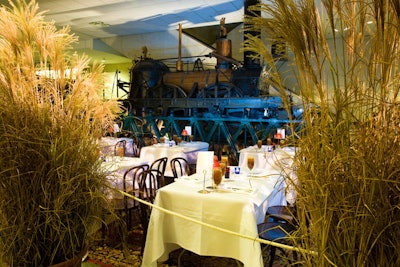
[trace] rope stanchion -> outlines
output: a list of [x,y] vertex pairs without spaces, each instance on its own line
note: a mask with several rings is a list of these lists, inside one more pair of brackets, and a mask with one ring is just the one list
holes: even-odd
[[255,242],[263,243],[264,244],[273,246],[288,250],[311,254],[312,255],[317,255],[318,253],[314,251],[311,251],[279,243],[262,239],[258,237],[254,237],[242,234],[222,228],[200,221],[194,219],[186,216],[179,213],[168,210],[136,197],[129,194],[123,191],[110,187],[111,189],[115,190],[125,196],[141,203],[149,206],[165,213],[187,220],[218,231],[237,236],[243,238],[251,240]]

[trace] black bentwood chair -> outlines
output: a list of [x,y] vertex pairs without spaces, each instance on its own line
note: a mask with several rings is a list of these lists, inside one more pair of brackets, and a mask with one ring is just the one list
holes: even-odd
[[185,158],[181,157],[176,157],[171,160],[170,163],[173,175],[174,178],[178,178],[182,176],[189,175],[190,175],[190,170],[188,161]]
[[[296,218],[295,220],[294,215],[289,209],[282,206],[277,206],[275,207],[270,207],[269,210],[270,214],[267,210],[266,219],[263,223],[258,224],[258,229],[259,237],[265,240],[288,245],[292,245],[293,242],[290,236],[297,230]],[[286,251],[280,248],[271,245],[269,247],[270,251],[269,256],[269,267],[272,267],[274,262],[277,249],[280,249],[283,254],[287,255]],[[297,255],[296,251],[293,251],[293,260],[297,262]],[[263,244],[263,252],[267,246]]]
[[[139,198],[139,183],[138,179],[141,173],[148,169],[150,165],[144,164],[143,165],[139,165],[128,169],[124,174],[123,179],[123,191],[128,194]],[[114,209],[116,212],[121,214],[126,223],[128,231],[132,228],[132,212],[134,209],[138,209],[139,205],[138,202],[131,198],[124,196],[123,199],[116,199],[113,201]]]
[[158,171],[159,172],[155,172],[157,176],[157,180],[160,185],[160,187],[165,185],[164,177],[168,159],[167,157],[162,157],[152,162],[149,169]]
[[[162,175],[159,170],[149,169],[140,173],[138,178],[139,188],[139,197],[140,199],[149,203],[153,203],[157,193],[158,189],[162,186],[158,178],[163,176]],[[141,249],[140,255],[143,255],[146,239],[149,221],[151,213],[151,207],[144,203],[140,203],[140,219],[143,231]]]

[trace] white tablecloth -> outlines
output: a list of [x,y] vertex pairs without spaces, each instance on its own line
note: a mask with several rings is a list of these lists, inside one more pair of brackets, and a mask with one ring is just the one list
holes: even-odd
[[134,150],[133,146],[135,145],[132,138],[128,138],[122,137],[124,138],[108,137],[102,137],[100,143],[102,149],[102,153],[106,155],[113,155],[114,153],[114,149],[117,142],[124,140],[126,141],[125,148],[125,155],[128,156],[134,156]]
[[189,164],[196,164],[197,154],[200,151],[208,151],[209,144],[205,142],[183,142],[179,145],[175,145],[171,147],[167,144],[157,144],[149,146],[141,147],[140,158],[147,161],[151,164],[153,161],[163,157],[167,157],[168,159],[167,165],[166,167],[165,176],[173,176],[172,171],[170,165],[170,160],[176,157],[182,157],[188,160]]
[[[102,163],[102,168],[108,173],[107,178],[111,186],[120,190],[123,190],[123,177],[126,171],[131,168],[140,165],[144,164],[148,164],[149,162],[139,158],[127,157],[121,157],[116,156],[112,157],[107,157],[108,161]],[[119,199],[123,198],[123,195],[117,192],[110,190],[109,195],[109,199]],[[133,179],[128,179],[131,181]]]
[[[242,175],[236,176],[232,179],[222,181],[220,191],[207,194],[197,193],[202,187],[203,183],[200,175],[194,175],[179,179],[175,182],[160,189],[156,197],[154,205],[176,212],[194,219],[254,238],[258,237],[257,223],[261,223],[264,219],[266,208],[282,200],[281,179],[279,175],[274,175],[251,178],[251,187],[248,179]],[[215,230],[205,226],[165,213],[153,208],[150,220],[143,260],[142,267],[157,267],[157,261],[167,260],[169,252],[181,247],[200,255],[227,257],[239,260],[247,267],[259,267],[263,266],[260,244],[252,239],[247,239]],[[211,181],[207,180],[207,185],[211,185]]]
[[266,169],[274,173],[283,175],[285,176],[284,183],[286,194],[285,196],[288,202],[292,204],[296,201],[296,192],[295,188],[297,184],[297,173],[294,167],[293,162],[296,151],[296,147],[278,147],[274,150],[272,152],[268,152],[267,147],[263,146],[260,150],[256,146],[252,146],[244,149],[240,150],[239,162],[239,166],[244,169],[247,169],[247,159],[249,155],[253,156],[255,161],[254,168],[257,169]]
[[239,166],[243,168],[247,168],[247,159],[249,155],[253,156],[255,161],[254,164],[254,168],[273,169],[277,171],[277,174],[283,170],[292,170],[293,158],[295,154],[295,147],[285,147],[281,148],[279,147],[272,151],[273,152],[268,152],[266,146],[264,146],[260,149],[257,148],[257,146],[252,146],[244,149],[240,150],[239,161]]

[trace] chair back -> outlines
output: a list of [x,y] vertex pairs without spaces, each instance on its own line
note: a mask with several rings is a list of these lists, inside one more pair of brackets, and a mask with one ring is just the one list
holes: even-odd
[[159,171],[154,173],[157,175],[157,180],[161,187],[162,186],[164,185],[164,176],[167,164],[168,158],[166,157],[162,157],[152,162],[152,164],[151,164],[149,169]]
[[164,175],[168,159],[167,157],[163,157],[156,160],[154,160],[150,166],[150,169],[154,170],[158,170],[159,171]]
[[144,145],[143,144],[143,140],[137,137],[133,137],[132,139],[132,143],[133,155],[135,157],[140,157],[140,153],[141,149]]
[[161,187],[162,187],[158,181],[158,177],[162,174],[157,170],[147,169],[140,173],[138,177],[139,191],[139,198],[148,202],[153,203],[154,200],[156,195],[157,190]]
[[[139,198],[140,197],[139,193],[140,187],[139,180],[141,173],[149,169],[149,165],[147,164],[141,164],[143,165],[139,165],[132,167],[125,171],[123,178],[123,191],[126,193],[131,194],[131,195]],[[124,200],[125,208],[127,208],[127,204],[129,199],[127,196],[124,196]]]
[[177,178],[185,175],[189,175],[190,173],[189,164],[187,160],[185,158],[181,157],[175,157],[177,158],[173,158],[170,162],[171,168],[173,175],[174,178]]
[[[135,166],[126,170],[122,178],[122,191],[135,197],[139,198],[139,184],[137,179],[141,173],[149,168],[149,164],[145,164],[141,165]],[[126,222],[127,229],[131,229],[132,224],[131,211],[135,209],[139,209],[139,205],[138,201],[125,195],[121,198],[119,197],[111,199],[111,203],[113,206],[114,211],[118,212],[122,219]],[[120,181],[120,179],[117,180]]]

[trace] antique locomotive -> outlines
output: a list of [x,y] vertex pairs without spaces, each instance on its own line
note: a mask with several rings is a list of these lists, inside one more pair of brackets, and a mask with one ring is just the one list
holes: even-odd
[[[272,95],[270,90],[274,88],[259,77],[266,74],[265,68],[253,60],[247,60],[246,54],[243,64],[231,57],[231,44],[224,31],[223,25],[221,25],[221,33],[217,41],[217,49],[208,56],[217,58],[217,64],[214,69],[203,69],[200,56],[195,62],[191,71],[183,71],[180,54],[176,63],[176,71],[172,71],[170,67],[162,61],[149,58],[145,55],[131,68],[128,98],[123,102],[131,115],[146,121],[147,125],[141,124],[142,132],[144,127],[158,137],[167,133],[175,133],[179,134],[184,125],[194,125],[194,131],[199,133],[197,138],[211,143],[216,137],[215,130],[211,130],[210,123],[219,125],[213,128],[223,128],[218,134],[233,144],[243,133],[249,129],[251,139],[264,138],[277,128],[288,123],[290,111],[291,117],[300,121],[302,106],[294,103],[289,111],[283,108],[281,97],[277,94]],[[160,121],[164,121],[164,127],[160,127]],[[137,125],[132,128],[138,129]],[[294,94],[289,94],[290,98]]]

